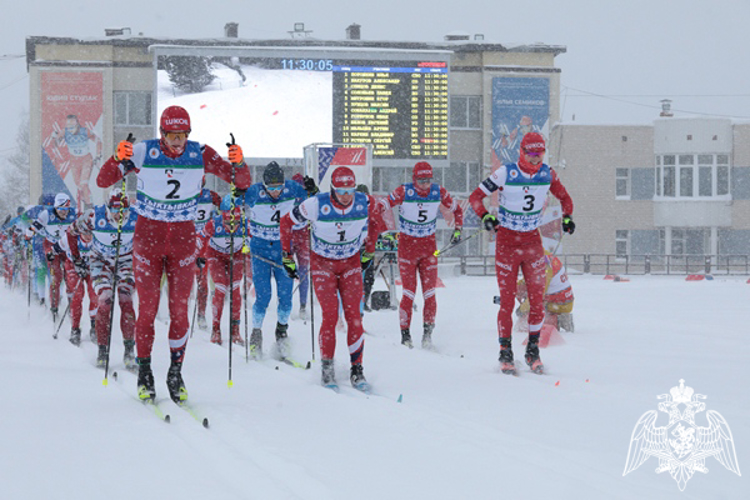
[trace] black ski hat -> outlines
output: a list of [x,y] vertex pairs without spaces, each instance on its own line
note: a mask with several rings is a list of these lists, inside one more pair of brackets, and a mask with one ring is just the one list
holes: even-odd
[[263,182],[266,186],[270,185],[274,185],[283,184],[285,180],[283,169],[279,166],[277,162],[273,161],[266,166],[263,175]]

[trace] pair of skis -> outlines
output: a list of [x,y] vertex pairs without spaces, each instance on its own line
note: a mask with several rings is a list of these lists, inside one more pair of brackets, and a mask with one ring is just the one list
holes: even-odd
[[[169,424],[171,421],[171,417],[168,411],[163,404],[164,400],[148,400],[144,401],[138,400],[140,402],[151,411],[151,413],[164,422]],[[197,422],[207,429],[211,426],[208,417],[202,416],[199,413],[192,405],[186,402],[176,403],[175,404],[189,415]],[[113,371],[112,378],[117,382],[119,378],[117,371]]]

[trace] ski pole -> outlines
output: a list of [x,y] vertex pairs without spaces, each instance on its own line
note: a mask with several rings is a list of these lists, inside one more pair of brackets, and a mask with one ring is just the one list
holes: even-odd
[[433,255],[437,257],[443,253],[453,249],[454,248],[459,246],[479,234],[483,230],[480,228],[473,232],[468,236],[462,239],[455,243],[450,243],[443,248],[435,251]]
[[[119,212],[119,218],[117,226],[117,237],[115,243],[115,253],[112,283],[112,292],[108,327],[106,357],[104,378],[102,382],[104,386],[108,386],[108,373],[110,357],[110,352],[113,322],[119,276],[118,272],[121,242],[122,233],[124,204],[123,200],[126,195],[126,175],[123,175],[121,186],[121,196]],[[125,140],[132,144],[136,139],[130,132]],[[128,165],[133,166],[132,160],[126,160],[120,163],[125,167]],[[124,172],[129,172],[127,167]]]
[[[234,217],[234,211],[235,205],[234,201],[235,193],[235,165],[232,164],[230,179],[230,242],[229,287],[229,333],[228,366],[228,385],[229,389],[233,386],[232,373],[232,317],[234,301],[233,298],[233,274],[234,252],[234,234],[235,230]],[[227,143],[227,148],[236,144],[233,133],[230,133],[231,143]]]
[[250,248],[247,245],[246,239],[247,235],[247,224],[244,206],[241,208],[242,222],[242,232],[243,242],[242,249],[243,281],[243,298],[244,320],[245,345],[246,363],[249,362],[249,349],[248,326],[247,292],[247,259],[246,255],[250,252]]
[[75,294],[77,292],[78,288],[83,280],[81,279],[78,283],[74,289],[70,299],[62,316],[53,336],[54,339],[57,339],[59,331],[71,307],[72,302],[72,298]]

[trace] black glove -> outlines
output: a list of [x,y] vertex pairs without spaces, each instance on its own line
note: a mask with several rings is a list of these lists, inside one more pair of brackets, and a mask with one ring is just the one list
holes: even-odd
[[458,244],[461,240],[461,229],[456,228],[453,233],[450,240],[450,245],[454,245]]
[[497,219],[493,214],[487,213],[482,217],[482,222],[486,230],[494,232],[497,231],[497,227],[500,225]]
[[563,215],[562,223],[562,227],[563,231],[567,233],[572,235],[574,233],[575,229],[575,224],[572,219],[569,215]]
[[364,252],[361,256],[361,265],[362,271],[365,271],[373,264],[374,260],[374,253],[366,252]]
[[55,261],[54,260],[56,255],[54,252],[50,252],[46,254],[46,257],[49,262]]
[[282,264],[288,276],[292,279],[298,279],[299,277],[297,271],[297,267],[292,254],[283,251],[282,258]]
[[196,260],[196,264],[199,269],[203,269],[203,268],[206,264],[206,258],[202,257],[197,257]]
[[73,264],[75,272],[77,273],[79,277],[83,278],[87,277],[89,272],[88,270],[88,266],[86,262],[83,258],[79,257],[79,258],[73,260]]
[[314,179],[308,176],[304,176],[304,187],[307,192],[309,196],[313,196],[317,194],[319,190],[315,183]]
[[246,193],[246,189],[240,189],[236,187],[234,189],[234,197],[242,199],[244,203],[244,198]]

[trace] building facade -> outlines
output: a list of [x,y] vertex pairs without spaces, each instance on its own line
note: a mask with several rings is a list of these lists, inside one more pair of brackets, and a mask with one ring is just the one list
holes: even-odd
[[590,126],[558,123],[552,130],[551,165],[555,168],[576,202],[575,219],[578,227],[574,237],[565,238],[566,254],[612,254],[618,257],[654,255],[694,256],[703,255],[747,255],[750,251],[750,124],[736,124],[725,118],[657,118],[652,125],[634,126]]

